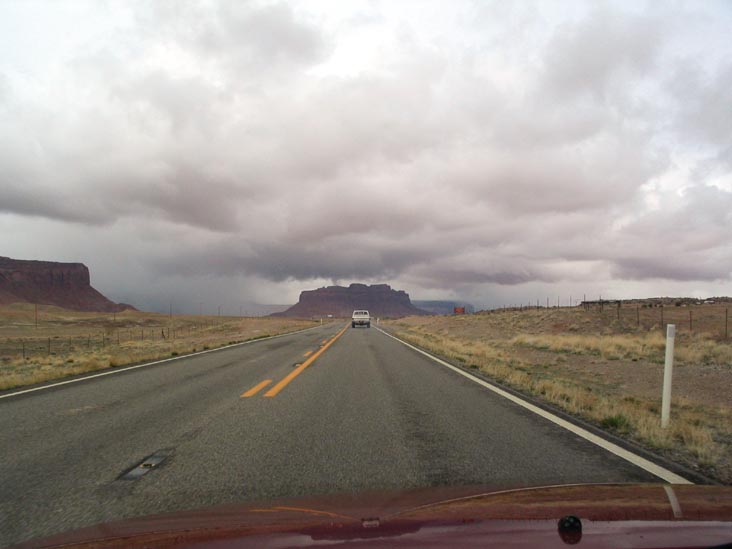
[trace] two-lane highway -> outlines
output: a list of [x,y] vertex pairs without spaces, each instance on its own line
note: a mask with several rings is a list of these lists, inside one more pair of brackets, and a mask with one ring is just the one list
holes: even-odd
[[[0,399],[0,539],[4,545],[84,526],[134,516],[267,498],[446,485],[475,484],[508,487],[571,483],[660,481],[657,477],[495,394],[374,329],[346,329],[340,324],[330,324],[308,331],[34,392]],[[120,477],[150,455],[164,460],[134,481]]]

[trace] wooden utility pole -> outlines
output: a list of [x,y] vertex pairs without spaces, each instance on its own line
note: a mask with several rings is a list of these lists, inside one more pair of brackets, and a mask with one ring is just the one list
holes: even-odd
[[38,305],[36,304],[34,304],[34,308],[35,314],[34,312],[35,320],[35,327],[37,330],[38,326]]

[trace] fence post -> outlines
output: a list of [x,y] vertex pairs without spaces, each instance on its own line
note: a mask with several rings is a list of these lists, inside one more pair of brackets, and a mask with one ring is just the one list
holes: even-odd
[[662,304],[660,309],[661,315],[661,326],[663,330],[664,322],[664,309]]
[[726,308],[725,311],[725,339],[729,338],[728,337],[728,308]]
[[47,346],[47,354],[50,355],[51,353],[51,339],[52,338],[48,337]]
[[662,400],[662,407],[661,424],[662,428],[668,428],[670,416],[671,394],[673,362],[675,336],[675,325],[670,323],[667,327],[667,335],[665,357]]
[[692,318],[692,310],[689,310],[689,327],[690,333],[693,329]]
[[22,341],[22,352],[23,358],[25,361],[26,357],[25,341],[23,338]]

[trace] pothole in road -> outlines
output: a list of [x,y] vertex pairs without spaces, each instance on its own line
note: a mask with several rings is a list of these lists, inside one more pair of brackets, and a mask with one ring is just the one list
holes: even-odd
[[127,471],[120,475],[119,480],[137,480],[148,473],[152,470],[158,468],[170,457],[170,453],[162,450],[147,457]]

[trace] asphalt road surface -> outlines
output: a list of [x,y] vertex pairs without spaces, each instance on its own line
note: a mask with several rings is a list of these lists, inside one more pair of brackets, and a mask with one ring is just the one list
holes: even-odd
[[[126,517],[280,497],[456,485],[487,485],[495,488],[593,482],[660,482],[657,477],[503,398],[396,341],[376,329],[356,329],[333,323],[308,331],[34,392],[0,399],[0,546]],[[165,460],[135,481],[119,477],[151,455]]]

